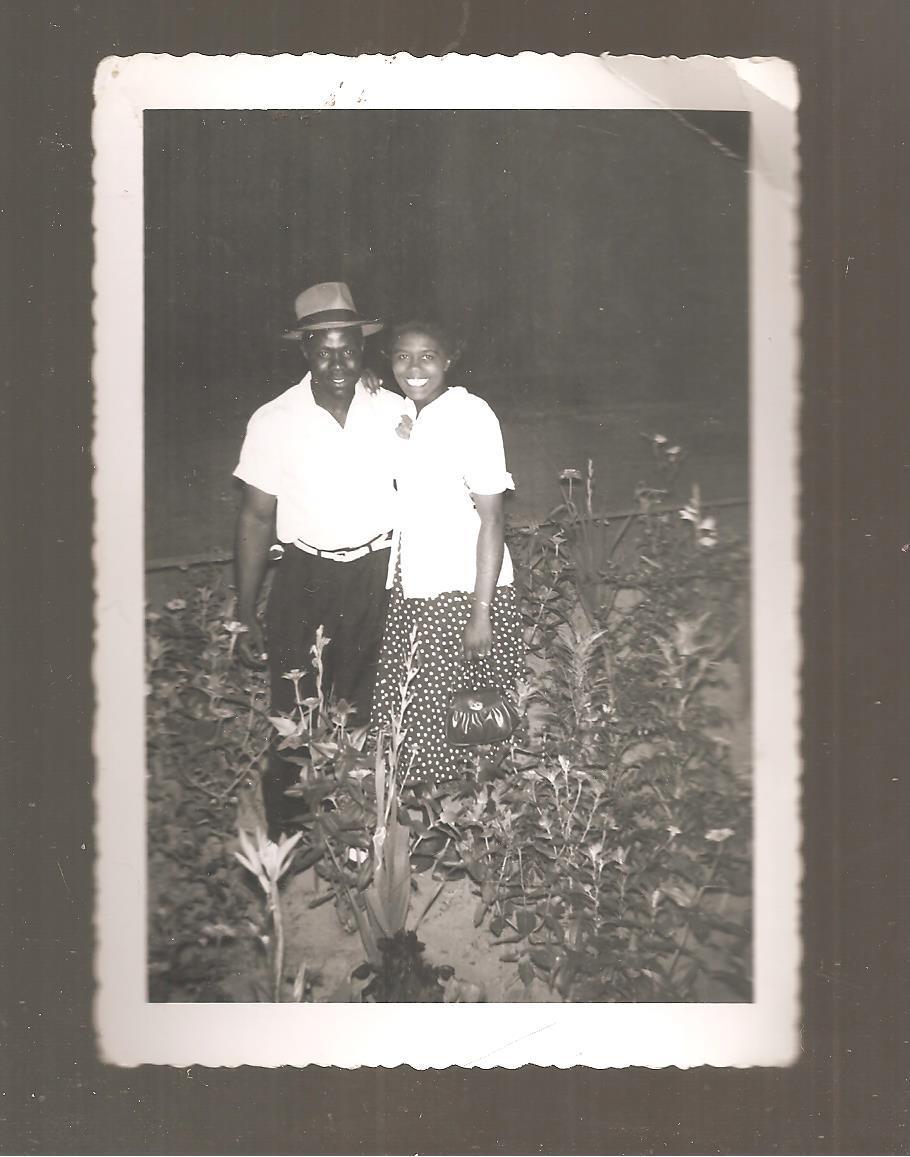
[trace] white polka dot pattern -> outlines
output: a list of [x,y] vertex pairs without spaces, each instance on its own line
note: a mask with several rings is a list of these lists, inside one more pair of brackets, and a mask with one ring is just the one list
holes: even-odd
[[412,632],[416,626],[419,664],[411,686],[411,701],[403,723],[408,730],[401,753],[411,781],[420,780],[433,784],[461,777],[471,756],[471,748],[457,748],[446,742],[446,719],[449,702],[458,689],[469,686],[473,666],[485,685],[493,685],[506,693],[513,692],[523,670],[523,648],[520,617],[512,586],[497,587],[491,608],[493,643],[490,657],[481,664],[464,667],[462,649],[462,635],[472,609],[472,595],[467,592],[447,592],[431,599],[403,598],[400,576],[396,576],[388,611],[375,688],[372,720],[374,727],[388,729],[390,720],[400,708],[400,688],[410,650]]

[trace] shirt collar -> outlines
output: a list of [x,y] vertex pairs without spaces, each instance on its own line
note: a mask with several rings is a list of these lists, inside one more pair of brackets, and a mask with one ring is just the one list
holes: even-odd
[[[421,411],[421,414],[425,415],[431,412],[439,412],[437,408],[447,401],[451,402],[460,394],[467,393],[463,387],[451,386],[453,387],[447,387],[446,391]],[[409,414],[414,418],[418,416],[415,403],[411,399],[404,397],[402,400]]]

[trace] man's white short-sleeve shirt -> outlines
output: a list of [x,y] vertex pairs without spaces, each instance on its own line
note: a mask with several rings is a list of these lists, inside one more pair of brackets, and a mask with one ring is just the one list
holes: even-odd
[[[400,404],[413,419],[409,439],[401,439],[397,471],[398,505],[397,522],[403,594],[407,597],[431,598],[448,591],[474,591],[476,575],[476,555],[480,520],[470,494],[495,495],[515,486],[507,470],[500,424],[487,402],[461,387],[451,387],[417,414],[413,403],[403,398]],[[513,583],[512,562],[506,548],[497,586]],[[393,550],[391,579],[397,557]]]
[[314,400],[309,373],[302,381],[258,409],[249,421],[235,475],[243,481],[277,498],[276,527],[278,540],[288,544],[298,539],[316,548],[329,551],[360,546],[396,526],[394,472],[401,440],[395,432],[404,410],[405,399],[382,388],[372,394],[358,381],[344,427]]

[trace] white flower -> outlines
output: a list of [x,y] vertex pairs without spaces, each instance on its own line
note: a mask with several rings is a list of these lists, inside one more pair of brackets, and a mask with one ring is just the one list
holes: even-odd
[[277,844],[267,838],[261,827],[256,830],[256,844],[254,845],[248,833],[241,828],[238,834],[242,852],[234,852],[235,858],[249,871],[255,876],[266,895],[270,895],[270,887],[277,884],[290,865],[292,854],[297,843],[302,838],[303,832],[297,832],[290,838],[283,834]]
[[582,481],[582,474],[577,468],[565,468],[560,472],[559,477],[561,481]]
[[310,648],[311,655],[317,660],[321,657],[322,652],[326,646],[332,642],[332,638],[326,635],[322,623],[317,628],[314,644]]
[[717,543],[718,539],[716,528],[716,521],[713,516],[709,516],[699,521],[697,529],[697,541],[700,546],[711,547]]
[[692,494],[689,503],[682,509],[678,512],[681,518],[692,522],[697,526],[701,518],[701,505],[700,488],[696,482],[692,487]]
[[206,940],[211,939],[235,939],[237,934],[234,929],[222,922],[204,924],[201,929],[201,937]]
[[675,637],[674,642],[678,654],[683,657],[688,657],[693,655],[704,648],[698,640],[702,628],[710,616],[710,612],[706,612],[694,620],[679,619],[675,625]]
[[184,610],[187,605],[186,600],[181,598],[173,598],[166,603],[165,605],[167,609],[174,612]]
[[721,843],[727,840],[735,834],[733,829],[727,828],[713,829],[707,832],[704,838],[709,841],[714,842]]

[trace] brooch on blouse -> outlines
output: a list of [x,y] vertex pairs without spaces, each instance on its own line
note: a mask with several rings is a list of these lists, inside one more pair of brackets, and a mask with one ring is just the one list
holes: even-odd
[[407,414],[403,414],[396,429],[396,434],[403,439],[409,439],[413,426],[413,419]]

